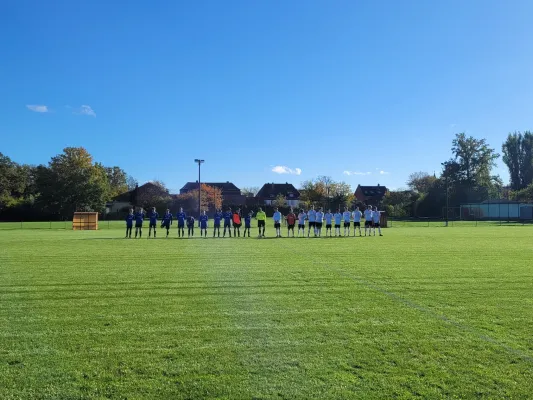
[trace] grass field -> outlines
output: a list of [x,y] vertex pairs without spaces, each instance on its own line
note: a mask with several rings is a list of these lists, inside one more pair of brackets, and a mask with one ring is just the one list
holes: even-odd
[[0,399],[192,399],[211,398],[234,399],[462,398],[531,398],[533,389],[533,226],[440,228],[401,228],[384,230],[385,237],[326,239],[188,239],[124,240],[122,227],[92,232],[49,229],[0,229]]

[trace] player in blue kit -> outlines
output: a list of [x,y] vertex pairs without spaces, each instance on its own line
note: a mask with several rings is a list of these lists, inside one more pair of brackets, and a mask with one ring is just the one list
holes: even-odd
[[252,216],[252,212],[249,213],[249,214],[245,216],[244,220],[245,226],[243,237],[246,237],[246,233],[248,233],[248,237],[250,237],[251,222]]
[[325,215],[324,217],[326,222],[326,237],[328,234],[328,229],[329,231],[329,236],[332,237],[332,226],[333,214],[332,214],[330,209],[328,209],[328,211]]
[[188,216],[187,219],[188,235],[189,238],[194,236],[194,230],[195,220],[193,216]]
[[335,229],[335,237],[341,237],[341,223],[343,215],[342,214],[340,211],[340,209],[339,208],[335,214],[334,213]]
[[156,208],[154,207],[153,206],[152,210],[149,215],[149,234],[148,238],[150,238],[152,229],[153,227],[154,233],[154,238],[156,238],[156,228],[159,215],[156,211]]
[[221,220],[223,219],[223,215],[222,210],[218,209],[220,210],[216,210],[214,217],[214,224],[213,237],[215,237],[215,233],[218,232],[218,237],[220,237],[220,228]]
[[142,208],[142,206],[137,213],[135,215],[135,222],[136,220],[135,226],[136,230],[135,231],[135,237],[136,239],[138,234],[140,239],[142,236],[142,227],[145,216],[145,214]]
[[177,213],[176,218],[178,222],[178,237],[184,237],[184,231],[185,223],[187,216],[185,212],[184,213],[183,208],[180,208],[179,212]]
[[135,216],[132,208],[131,210],[130,208],[129,213],[126,217],[126,238],[131,238],[133,224],[134,219],[135,221]]
[[162,229],[165,228],[166,230],[166,236],[168,239],[170,227],[172,224],[173,217],[172,214],[169,209],[167,209],[165,215],[164,215],[161,223],[161,227]]
[[200,233],[202,238],[202,233],[204,233],[204,236],[206,239],[207,235],[208,217],[205,210],[203,212],[200,217]]
[[227,208],[229,209],[223,214],[224,222],[223,238],[224,236],[225,238],[226,230],[227,228],[230,239],[231,237],[231,223],[233,215],[231,208]]

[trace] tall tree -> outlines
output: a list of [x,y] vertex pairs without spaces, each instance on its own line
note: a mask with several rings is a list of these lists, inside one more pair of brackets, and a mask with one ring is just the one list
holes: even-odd
[[533,133],[528,131],[523,133],[519,132],[510,133],[502,146],[503,158],[504,163],[507,165],[509,171],[511,188],[516,191],[526,187],[533,182]]
[[128,191],[132,191],[133,190],[138,186],[138,181],[132,176],[127,174],[126,183]]
[[[201,184],[201,198],[200,202],[202,210],[215,209],[213,208],[220,209],[222,206],[222,192],[220,188],[209,186],[205,184]],[[198,189],[194,189],[186,193],[178,195],[175,203],[177,203],[174,208],[181,206],[187,209],[198,211]]]
[[452,148],[453,158],[445,163],[449,167],[444,170],[454,174],[448,177],[454,181],[471,185],[488,186],[491,184],[491,170],[495,165],[495,161],[499,156],[494,149],[490,148],[485,139],[477,139],[471,136],[467,137],[464,132],[456,135],[452,143]]
[[280,194],[277,195],[272,204],[273,206],[278,207],[284,207],[288,204],[284,195],[280,193]]
[[109,184],[109,195],[111,198],[123,193],[127,192],[129,190],[127,180],[127,175],[124,170],[117,166],[107,167],[105,169],[107,177]]
[[105,168],[99,164],[94,164],[91,156],[83,147],[77,148],[69,147],[64,149],[63,153],[53,157],[49,164],[48,168],[43,166],[38,167],[37,172],[38,187],[42,195],[42,201],[46,204],[50,211],[55,212],[67,217],[72,215],[73,211],[98,211],[102,210],[108,197],[109,184]]
[[436,177],[425,172],[417,172],[410,174],[407,183],[408,188],[419,193],[428,193],[431,188],[435,183],[438,179]]

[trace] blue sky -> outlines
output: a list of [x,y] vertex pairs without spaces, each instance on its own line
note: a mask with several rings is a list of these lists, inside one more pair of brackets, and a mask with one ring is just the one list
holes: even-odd
[[[175,192],[187,181],[197,179],[194,158],[204,158],[203,181],[233,181],[239,186],[260,186],[265,182],[291,182],[296,184],[323,174],[352,184],[379,184],[401,188],[412,171],[439,171],[441,162],[449,158],[453,134],[463,131],[486,139],[499,151],[508,131],[533,129],[533,43],[531,30],[532,0],[375,1],[318,1],[280,0],[79,2],[5,1],[0,12],[0,151],[21,163],[44,163],[67,146],[85,146],[98,162],[120,166],[141,182],[160,178]],[[507,181],[508,175],[500,160],[497,172]]]

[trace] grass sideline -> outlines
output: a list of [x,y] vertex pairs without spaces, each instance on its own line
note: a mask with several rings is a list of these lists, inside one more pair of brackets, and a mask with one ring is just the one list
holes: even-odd
[[[0,230],[0,399],[62,399],[145,398],[149,399],[246,398],[268,399],[411,398],[526,398],[531,395],[533,370],[533,281],[532,228],[528,226],[449,229],[386,229],[382,238],[300,239],[188,239],[124,240],[121,228],[96,231],[44,230]],[[269,225],[266,234],[274,234]]]

